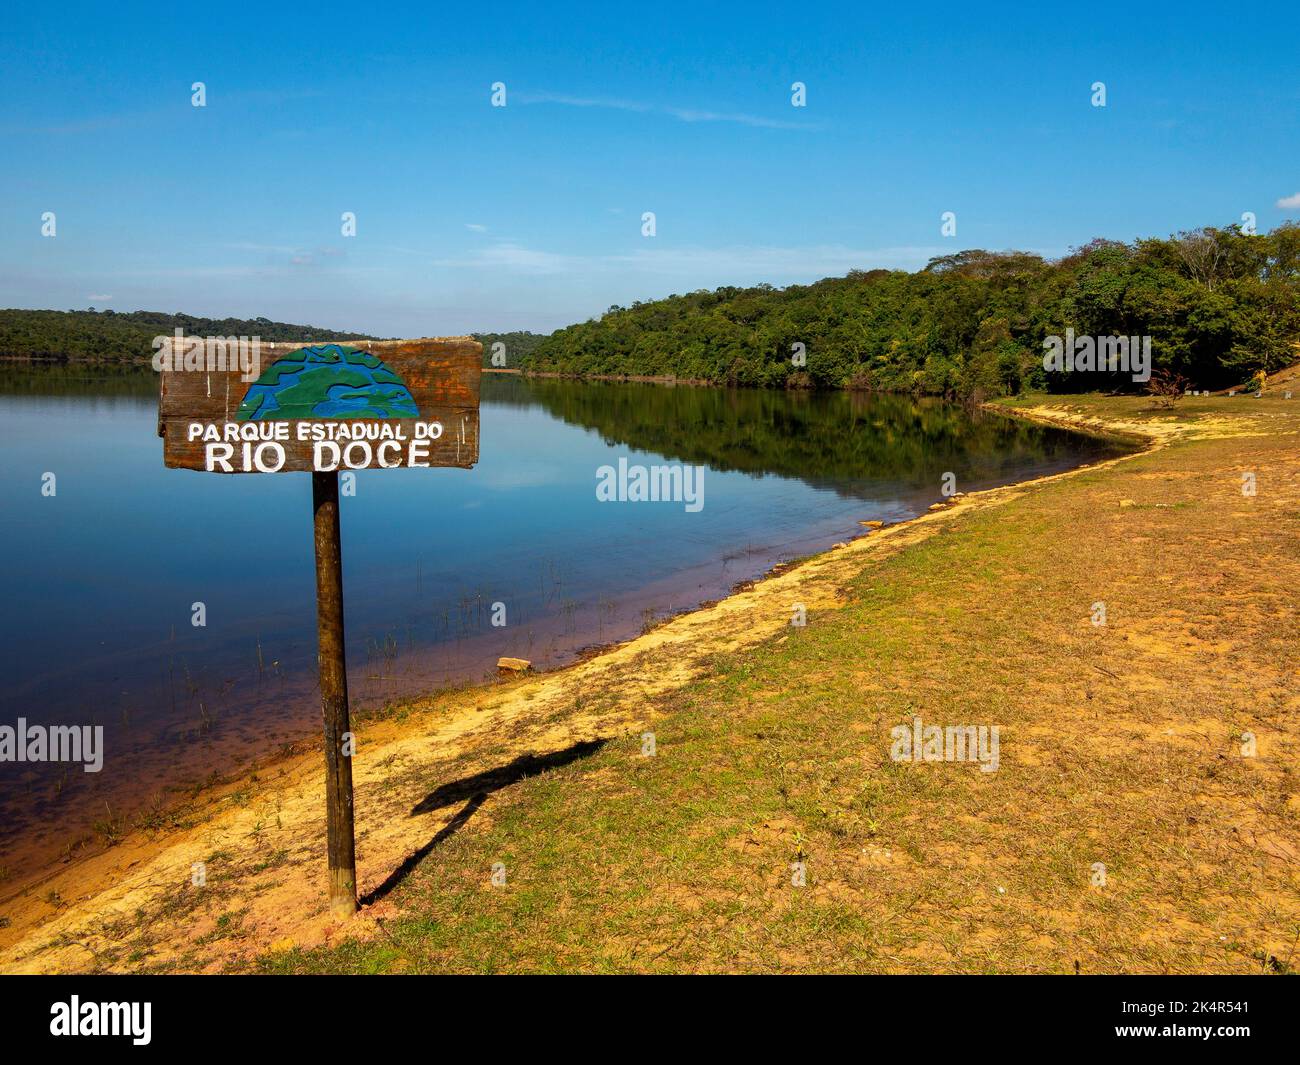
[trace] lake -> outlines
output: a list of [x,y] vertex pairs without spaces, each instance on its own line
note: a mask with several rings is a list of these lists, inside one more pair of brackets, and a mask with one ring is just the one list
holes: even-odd
[[[485,375],[482,389],[481,460],[477,468],[361,472],[341,505],[349,672],[354,711],[492,675],[499,655],[527,658],[541,669],[569,662],[584,648],[633,636],[654,620],[719,597],[781,561],[815,552],[863,532],[859,520],[900,521],[938,501],[945,472],[967,493],[1117,455],[1111,443],[942,403],[901,397],[591,383]],[[310,477],[304,474],[228,476],[164,469],[156,432],[156,379],[151,373],[11,368],[0,388],[0,489],[4,497],[0,635],[6,684],[0,694],[0,724],[103,725],[106,760],[99,774],[66,764],[0,763],[0,896],[51,861],[76,857],[150,806],[173,802],[178,790],[318,735]],[[595,491],[600,469],[629,463],[704,466],[702,507],[689,509],[680,502],[600,502]],[[54,474],[55,495],[41,493],[46,473]],[[192,624],[201,603],[204,626]]]

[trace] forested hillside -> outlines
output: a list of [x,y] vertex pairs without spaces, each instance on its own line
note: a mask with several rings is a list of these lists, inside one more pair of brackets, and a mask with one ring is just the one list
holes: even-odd
[[341,340],[365,335],[271,321],[265,318],[247,319],[216,319],[148,311],[123,312],[86,310],[63,311],[0,309],[0,357],[20,357],[77,361],[132,362],[147,363],[153,356],[152,339],[159,335],[170,335],[178,326],[187,335],[210,336],[258,336],[262,341]]
[[[1300,226],[1289,222],[1266,235],[1247,235],[1239,227],[1207,228],[1164,239],[1144,239],[1128,244],[1099,239],[1055,262],[1024,252],[967,251],[935,259],[919,272],[874,270],[792,287],[721,288],[610,309],[603,317],[557,331],[541,342],[527,364],[528,369],[587,375],[670,375],[744,385],[799,387],[847,387],[956,396],[999,395],[1042,386],[1061,389],[1140,388],[1128,376],[1048,374],[1043,370],[1043,339],[1071,328],[1079,335],[1151,336],[1155,368],[1182,375],[1194,387],[1220,387],[1244,381],[1260,370],[1270,373],[1296,360],[1300,329]],[[796,364],[797,343],[805,346],[806,366]]]
[[[179,326],[187,336],[257,336],[265,342],[362,339],[376,339],[368,334],[331,330],[313,326],[281,323],[262,318],[250,319],[215,319],[147,311],[123,312],[87,310],[61,311],[9,309],[0,310],[0,357],[147,364],[153,356],[152,340],[159,335],[170,335]],[[518,331],[506,333],[484,333],[472,334],[484,345],[484,365],[489,365],[493,342],[505,344],[506,366],[515,366],[544,338],[539,334]]]
[[492,361],[494,344],[499,342],[503,346],[500,350],[501,360],[497,368],[518,368],[545,339],[545,335],[524,331],[516,331],[505,333],[475,333],[471,335],[483,345],[483,366],[489,367],[494,365]]

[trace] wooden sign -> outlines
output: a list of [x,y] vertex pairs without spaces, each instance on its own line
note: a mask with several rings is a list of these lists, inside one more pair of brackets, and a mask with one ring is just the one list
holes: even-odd
[[346,672],[338,473],[345,470],[412,467],[472,467],[478,459],[481,344],[468,337],[309,344],[248,342],[246,338],[188,338],[158,338],[153,366],[160,372],[158,435],[163,438],[164,464],[168,467],[223,473],[312,472],[317,590],[318,662],[324,732],[328,889],[330,911],[343,917],[357,909],[351,758],[355,739],[351,731]]
[[478,460],[480,344],[469,337],[327,343],[259,343],[180,337],[171,338],[154,360],[160,371],[159,434],[163,439],[165,466],[223,473],[322,472],[401,467],[472,467]]

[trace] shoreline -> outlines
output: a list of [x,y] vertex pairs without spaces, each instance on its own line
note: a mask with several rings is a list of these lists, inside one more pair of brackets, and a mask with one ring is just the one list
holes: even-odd
[[[105,849],[133,827],[169,821],[171,808],[186,801],[197,784],[252,772],[280,745],[310,746],[320,731],[313,632],[294,630],[294,615],[257,610],[194,661],[193,643],[142,645],[128,657],[122,649],[50,663],[19,678],[8,695],[13,706],[27,704],[50,717],[77,714],[81,705],[103,705],[134,700],[130,723],[108,720],[106,733],[113,756],[108,773],[85,779],[75,775],[69,788],[52,772],[6,790],[0,850],[6,853],[0,878],[0,903],[48,874]],[[632,555],[605,579],[565,585],[577,607],[565,612],[520,598],[510,630],[488,629],[483,615],[449,641],[455,623],[440,636],[431,617],[409,623],[401,653],[372,665],[371,643],[350,648],[352,709],[374,711],[442,689],[492,677],[499,656],[529,658],[538,670],[554,669],[588,646],[637,636],[648,620],[693,609],[731,594],[737,581],[759,579],[775,562],[823,551],[861,531],[854,519],[899,519],[925,511],[938,497],[938,471],[932,478],[903,473],[899,485],[877,484],[863,470],[862,490],[849,483],[830,503],[773,514],[770,522],[737,512],[732,536],[708,534],[706,547],[674,551],[675,563],[650,566]],[[1052,448],[1025,451],[962,475],[966,491],[1068,468],[1114,450],[1067,434],[1012,428],[1005,415],[972,418],[955,407],[941,406],[944,422],[982,421],[981,438],[1054,437]],[[168,671],[173,654],[207,686],[167,713],[167,687],[157,699],[147,686],[158,668]],[[112,673],[112,690],[96,691],[90,681],[64,690],[43,680],[74,668],[82,679]],[[396,590],[384,586],[368,594],[373,616],[393,614]],[[232,649],[241,640],[250,656],[256,643],[259,670],[240,676]],[[264,641],[275,673],[264,678],[260,665]],[[612,561],[630,549],[611,541],[608,554]],[[502,570],[507,585],[523,585],[526,580]],[[810,468],[799,481],[821,487]],[[585,386],[555,384],[562,396]],[[226,663],[220,688],[212,681]],[[200,726],[193,722],[195,707],[202,708]],[[815,465],[807,456],[790,465]],[[564,565],[561,544],[552,553]]]
[[[1130,422],[1095,423],[1058,409],[1017,408],[987,403],[988,411],[1134,444],[1141,439],[1148,447],[1097,463],[955,497],[939,509],[862,533],[821,553],[777,565],[756,580],[741,581],[728,596],[667,618],[640,636],[596,649],[568,665],[521,680],[456,687],[397,704],[390,712],[359,724],[360,756],[377,745],[393,754],[418,743],[426,727],[449,734],[446,754],[454,753],[465,735],[484,732],[480,739],[488,745],[508,738],[481,726],[482,702],[500,696],[501,722],[517,721],[544,688],[552,696],[586,686],[586,675],[616,672],[660,647],[681,642],[684,633],[702,631],[733,649],[772,637],[787,625],[784,605],[772,610],[766,624],[744,624],[744,632],[736,632],[736,615],[785,596],[792,587],[804,590],[809,609],[830,605],[837,597],[826,585],[839,579],[847,565],[864,555],[886,557],[930,536],[959,513],[1001,504],[1028,490],[1131,460],[1168,442]],[[305,819],[312,819],[311,795],[324,787],[317,743],[309,750],[268,758],[230,775],[182,806],[173,819],[183,826],[155,834],[136,828],[115,845],[66,867],[47,870],[0,901],[10,924],[0,929],[0,968],[7,972],[19,958],[50,930],[57,935],[86,916],[101,917],[156,893],[159,868],[171,868],[171,885],[184,887],[182,855],[193,857],[204,834],[220,830],[223,820],[243,821],[231,808],[230,798],[252,788],[263,796],[294,793]],[[341,931],[353,932],[372,918],[365,907],[351,925],[339,927],[323,913],[323,899],[310,889],[302,892],[301,905],[313,916],[296,924],[295,942],[328,942]],[[360,838],[367,806],[357,798],[359,894],[364,895],[374,874]],[[633,724],[638,715],[616,711],[589,719],[599,734],[615,723],[621,728]],[[324,877],[323,839],[317,862],[306,856],[300,888]],[[45,915],[49,907],[34,895],[46,888],[78,902]],[[128,870],[153,863],[143,882],[113,886]],[[450,722],[432,705],[442,699],[452,704]],[[700,655],[677,678],[679,683],[698,671]],[[63,955],[56,968],[73,960]],[[410,851],[403,841],[396,849]]]
[[[606,613],[590,612],[571,619],[558,615],[529,623],[540,644],[531,650],[501,644],[493,630],[477,630],[455,641],[421,645],[410,654],[418,670],[430,674],[426,683],[394,678],[360,679],[364,664],[352,662],[351,711],[354,724],[384,719],[411,702],[435,698],[439,693],[492,685],[496,676],[495,664],[500,657],[521,654],[533,662],[536,674],[551,673],[615,649],[642,634],[647,623],[646,610],[654,610],[652,626],[716,603],[791,565],[788,560],[827,549],[836,537],[812,530],[798,540],[772,544],[757,553],[773,559],[766,567],[739,578],[715,578],[716,562],[693,564],[643,584],[635,598]],[[310,677],[295,672],[292,683],[281,684],[277,695],[286,704],[280,716],[259,719],[258,729],[275,729],[278,738],[271,746],[254,746],[242,735],[205,740],[212,747],[197,754],[164,746],[148,750],[135,767],[136,779],[97,799],[111,805],[116,823],[132,831],[142,819],[171,821],[205,794],[273,768],[285,759],[314,749],[319,740],[319,699],[313,665]],[[0,913],[9,901],[40,886],[54,876],[111,850],[94,826],[94,816],[87,816],[79,832],[69,830],[59,839],[41,846],[8,845],[7,877],[0,881]],[[231,725],[246,708],[223,711],[215,717],[218,728]],[[189,766],[183,774],[159,784],[168,762]]]

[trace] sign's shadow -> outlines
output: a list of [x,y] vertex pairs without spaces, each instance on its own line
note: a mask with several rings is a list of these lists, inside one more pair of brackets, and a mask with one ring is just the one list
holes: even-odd
[[464,801],[465,805],[424,845],[410,855],[379,885],[360,899],[361,906],[371,905],[387,896],[440,844],[461,828],[485,802],[489,794],[551,769],[558,768],[594,754],[607,743],[606,738],[579,742],[567,748],[544,755],[527,754],[516,758],[505,765],[481,772],[438,786],[411,809],[410,817],[426,814]]

